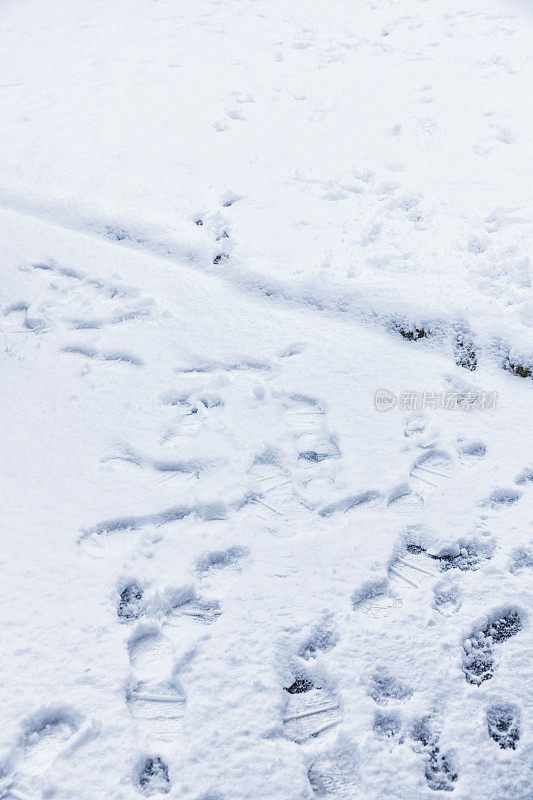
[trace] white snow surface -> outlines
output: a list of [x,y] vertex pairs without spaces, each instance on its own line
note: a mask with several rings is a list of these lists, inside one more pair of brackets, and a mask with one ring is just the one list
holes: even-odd
[[[0,250],[2,594],[0,798],[19,800],[140,800],[144,797],[200,800],[530,800],[533,775],[531,591],[533,466],[532,445],[533,298],[531,293],[533,5],[517,0],[221,0],[5,0],[0,6]],[[378,389],[394,393],[396,406],[381,412],[374,404]],[[455,408],[440,408],[442,395],[459,401]],[[468,404],[485,393],[493,402]]]

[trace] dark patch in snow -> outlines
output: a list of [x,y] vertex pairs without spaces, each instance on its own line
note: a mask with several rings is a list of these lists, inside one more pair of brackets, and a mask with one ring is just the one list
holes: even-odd
[[303,693],[309,691],[313,688],[313,684],[311,680],[307,678],[301,677],[295,680],[291,686],[284,688],[290,694],[298,694]]
[[494,674],[495,664],[493,645],[503,643],[523,629],[523,623],[520,613],[516,610],[510,610],[502,616],[495,616],[482,629],[475,631],[463,641],[463,669],[467,682],[478,686],[483,682],[492,678]]
[[143,606],[142,602],[143,594],[142,588],[137,584],[134,583],[127,586],[121,591],[119,601],[117,607],[117,614],[120,619],[127,621],[132,621],[139,618],[143,612]]
[[470,371],[476,370],[478,361],[474,343],[467,333],[459,332],[456,337],[454,345],[454,355],[456,364],[461,367]]
[[512,488],[503,488],[493,491],[485,501],[481,504],[493,508],[497,508],[503,506],[509,506],[517,502],[523,494],[521,492]]
[[502,749],[515,749],[520,738],[520,712],[517,706],[510,704],[495,704],[488,709],[487,714],[487,723],[489,735]]
[[399,714],[393,713],[389,713],[378,711],[375,715],[373,727],[374,731],[379,738],[386,739],[395,738],[399,735],[401,727],[401,720]]
[[414,690],[402,681],[391,674],[384,668],[380,668],[373,673],[368,693],[373,700],[379,704],[384,705],[395,702],[402,702],[408,700],[412,695]]
[[159,793],[168,793],[170,790],[170,781],[168,767],[164,761],[158,756],[147,758],[143,764],[138,775],[138,783],[145,795],[150,796]]

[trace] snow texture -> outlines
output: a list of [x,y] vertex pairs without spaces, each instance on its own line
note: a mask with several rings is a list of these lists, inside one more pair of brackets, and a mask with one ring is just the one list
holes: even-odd
[[144,797],[192,800],[531,800],[533,749],[531,670],[533,298],[531,294],[533,9],[528,0],[195,0],[6,0],[0,6],[0,258],[2,559],[3,563],[0,797],[9,800],[140,800]]

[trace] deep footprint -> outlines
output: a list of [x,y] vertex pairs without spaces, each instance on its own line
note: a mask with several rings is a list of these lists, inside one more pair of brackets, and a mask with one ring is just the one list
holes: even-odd
[[487,712],[487,723],[489,735],[502,749],[515,749],[520,738],[520,712],[517,706],[510,704],[497,704],[490,707]]
[[136,584],[130,584],[121,591],[119,601],[117,605],[117,616],[124,621],[132,621],[139,618],[143,612],[143,606],[142,602],[143,594],[141,587]]
[[522,630],[523,624],[520,614],[517,610],[513,610],[489,623],[481,630],[473,632],[463,643],[463,669],[467,682],[478,686],[483,682],[492,678],[494,674],[495,662],[492,646],[504,642]]
[[161,793],[169,794],[170,788],[170,781],[168,767],[159,756],[147,758],[141,768],[138,778],[138,783],[141,789],[146,796],[150,796]]
[[289,696],[287,702],[283,719],[285,735],[297,743],[301,743],[318,736],[322,733],[339,724],[342,720],[338,702],[334,694],[328,689],[314,684],[307,676],[298,676],[290,686],[285,689]]
[[429,788],[435,791],[453,791],[458,775],[453,768],[449,757],[441,751],[436,737],[431,733],[426,720],[420,720],[410,732],[415,743],[415,749],[426,756],[425,777]]

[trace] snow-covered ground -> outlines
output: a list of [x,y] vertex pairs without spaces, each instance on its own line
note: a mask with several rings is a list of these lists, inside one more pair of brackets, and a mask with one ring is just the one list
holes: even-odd
[[201,800],[530,800],[533,772],[531,606],[533,465],[532,444],[533,297],[531,293],[533,8],[526,0],[296,0],[113,0],[5,0],[0,6],[0,263],[2,529],[0,799],[133,800],[146,796]]

